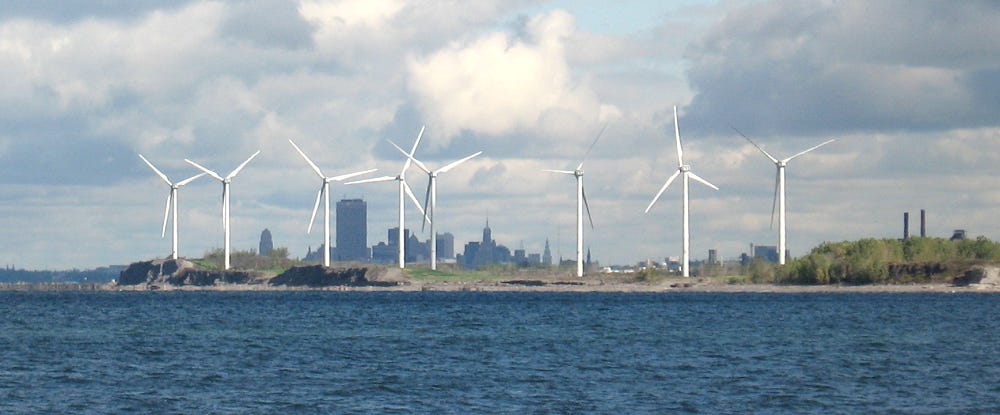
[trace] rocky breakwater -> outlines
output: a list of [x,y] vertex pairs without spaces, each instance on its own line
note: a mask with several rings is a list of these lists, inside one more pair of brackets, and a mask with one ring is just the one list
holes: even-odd
[[970,286],[980,288],[1000,287],[1000,266],[975,266],[962,274],[953,278],[952,284],[956,286]]
[[360,267],[327,268],[320,265],[293,267],[269,280],[268,284],[273,286],[302,287],[317,288],[338,286],[361,287],[389,287],[403,284],[400,279],[391,277],[385,268],[368,266]]
[[181,259],[175,260],[164,260],[140,261],[131,264],[121,272],[117,284],[121,285],[139,285],[144,284],[150,287],[155,287],[161,285],[184,286],[211,286],[222,283],[229,284],[249,284],[255,280],[255,275],[249,272],[241,271],[220,271],[200,270],[191,262]]

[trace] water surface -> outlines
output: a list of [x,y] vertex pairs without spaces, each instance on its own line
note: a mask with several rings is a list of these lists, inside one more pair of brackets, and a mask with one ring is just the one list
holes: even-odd
[[0,413],[452,413],[825,413],[1000,413],[1000,297],[994,294],[814,294],[683,293],[213,292],[0,292]]

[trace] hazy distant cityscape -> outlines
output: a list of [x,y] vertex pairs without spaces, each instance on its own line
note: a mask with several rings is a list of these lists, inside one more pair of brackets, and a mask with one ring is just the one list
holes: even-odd
[[[528,252],[522,247],[513,249],[493,238],[491,228],[487,217],[482,233],[482,239],[456,246],[455,236],[449,232],[437,233],[437,258],[440,263],[459,265],[467,269],[477,269],[492,265],[512,265],[524,267],[544,267],[557,266],[561,263],[572,264],[573,259],[553,254],[550,241],[545,239],[543,252]],[[330,257],[337,261],[370,262],[380,264],[395,264],[398,249],[398,226],[386,230],[386,239],[368,246],[367,202],[361,199],[342,199],[336,203],[336,244],[330,248]],[[704,259],[696,259],[691,264],[696,267],[703,263],[723,265],[747,265],[752,259],[757,258],[768,262],[777,263],[779,259],[777,246],[749,243],[749,251],[741,253],[727,264],[715,249],[710,249]],[[680,271],[680,257],[672,256],[661,258],[637,259],[634,263],[602,265],[599,260],[592,258],[588,249],[586,255],[586,268],[591,271],[612,272],[629,272],[638,268],[651,267]],[[430,239],[422,240],[409,229],[404,229],[404,255],[407,263],[428,263],[430,256]],[[303,261],[320,262],[324,248],[321,243],[318,247],[307,246]],[[263,248],[266,239],[270,243],[271,233],[266,229],[262,234],[260,254],[266,255]]]

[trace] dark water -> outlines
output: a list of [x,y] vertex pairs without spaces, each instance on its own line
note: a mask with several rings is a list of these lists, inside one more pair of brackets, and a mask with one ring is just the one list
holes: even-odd
[[987,294],[667,294],[486,293],[166,292],[158,293],[0,292],[0,413],[249,413],[264,414],[287,413],[735,413],[1000,413],[1000,296]]

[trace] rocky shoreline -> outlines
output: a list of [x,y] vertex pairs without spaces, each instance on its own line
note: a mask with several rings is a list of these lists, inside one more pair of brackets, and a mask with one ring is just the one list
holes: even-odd
[[197,269],[192,263],[182,260],[154,260],[133,263],[122,272],[119,280],[113,283],[0,283],[0,290],[35,291],[335,291],[357,291],[524,292],[610,292],[633,293],[680,292],[757,293],[904,293],[927,292],[949,293],[970,292],[1000,292],[1000,267],[976,267],[952,279],[952,283],[932,283],[885,285],[804,285],[732,283],[718,279],[674,277],[654,282],[642,282],[608,274],[602,274],[580,278],[553,275],[494,278],[483,280],[449,280],[445,278],[430,280],[410,279],[400,269],[358,264],[329,268],[316,265],[291,268],[279,274],[242,271],[210,271]]

